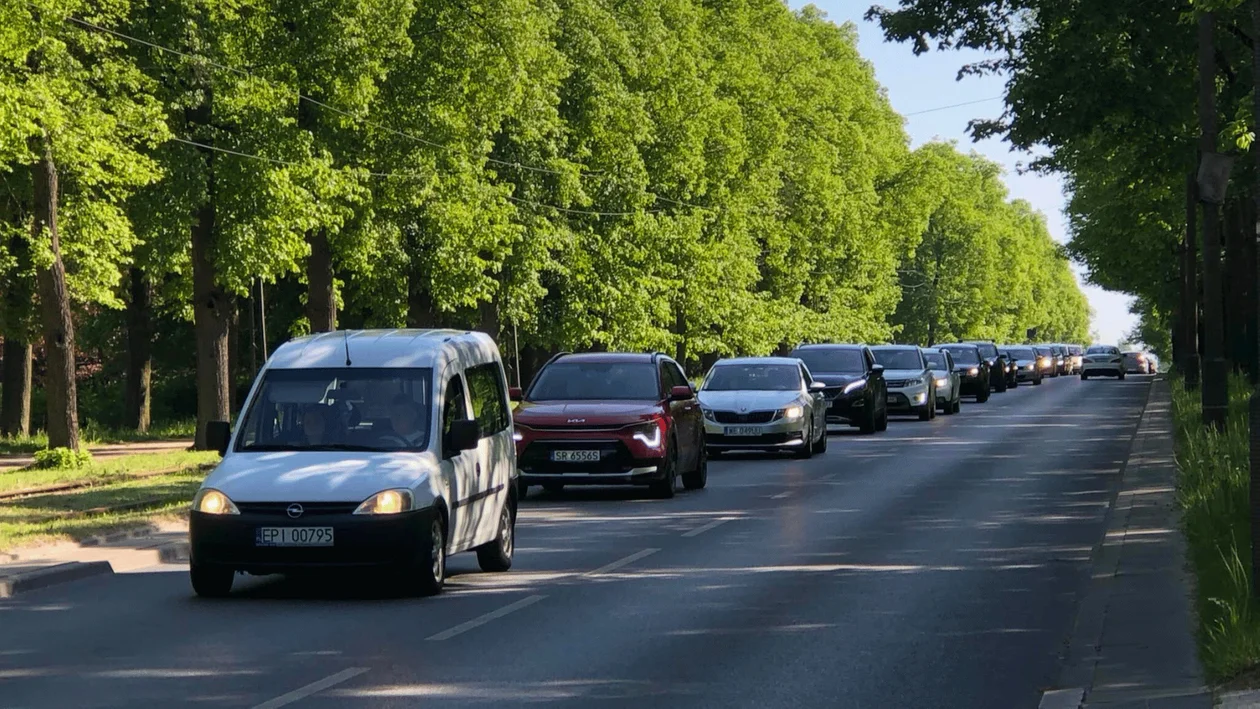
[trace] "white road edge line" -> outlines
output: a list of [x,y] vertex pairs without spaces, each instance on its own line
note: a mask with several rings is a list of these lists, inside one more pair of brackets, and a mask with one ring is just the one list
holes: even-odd
[[277,709],[296,702],[367,672],[368,668],[350,668],[334,674],[257,705],[252,709]]
[[427,640],[434,641],[446,640],[486,624],[494,620],[534,604],[547,597],[543,595],[532,595],[508,605],[428,637]]
[[661,549],[653,548],[648,548],[635,553],[589,572],[582,575],[585,577],[592,577],[611,572],[658,552]]
[[1038,709],[1079,709],[1084,699],[1084,690],[1079,688],[1061,689],[1047,691],[1043,693]]
[[681,536],[685,538],[694,537],[711,530],[721,525],[736,519],[732,517],[726,517],[713,520],[699,527],[683,533]]

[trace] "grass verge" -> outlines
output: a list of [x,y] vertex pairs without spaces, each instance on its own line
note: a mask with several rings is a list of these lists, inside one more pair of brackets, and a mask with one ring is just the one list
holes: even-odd
[[204,476],[201,472],[182,472],[138,480],[128,481],[66,493],[35,496],[0,503],[0,550],[54,541],[80,540],[94,535],[147,525],[158,519],[183,515]]
[[153,471],[177,469],[204,473],[205,468],[218,460],[217,451],[172,451],[168,452],[127,455],[102,459],[80,468],[44,469],[23,469],[0,473],[0,493],[63,483],[90,481],[97,485],[120,481],[126,477]]
[[[181,420],[154,425],[148,432],[140,433],[130,429],[119,429],[87,425],[80,429],[81,444],[86,446],[174,439],[192,438],[195,434],[195,420]],[[30,436],[13,438],[9,437],[0,437],[0,455],[29,455],[48,447],[47,435],[43,432],[38,432]]]
[[1224,433],[1206,430],[1202,425],[1199,391],[1186,391],[1181,379],[1171,380],[1179,468],[1178,493],[1191,564],[1196,574],[1196,598],[1200,655],[1209,683],[1223,683],[1237,680],[1249,685],[1260,660],[1260,607],[1252,600],[1250,555],[1248,401],[1251,390],[1244,378],[1232,378],[1229,423]]

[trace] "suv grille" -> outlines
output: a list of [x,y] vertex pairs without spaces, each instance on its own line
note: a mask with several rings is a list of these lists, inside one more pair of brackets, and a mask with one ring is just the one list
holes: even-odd
[[740,413],[725,411],[714,411],[714,418],[718,423],[729,424],[762,424],[771,422],[777,415],[779,411],[757,411],[745,413]]

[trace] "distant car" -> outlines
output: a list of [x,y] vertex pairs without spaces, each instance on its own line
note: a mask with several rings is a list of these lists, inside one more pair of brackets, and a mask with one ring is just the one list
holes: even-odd
[[1071,373],[1075,374],[1079,374],[1083,366],[1083,348],[1079,345],[1070,345],[1068,346],[1071,364]]
[[917,414],[921,422],[935,418],[937,405],[935,379],[919,347],[911,345],[884,345],[870,348],[878,361],[885,369],[888,405],[890,411]]
[[1020,382],[1030,382],[1036,385],[1041,385],[1043,380],[1043,374],[1039,367],[1039,358],[1036,352],[1031,346],[1007,346],[1003,352],[1013,364],[1016,370],[1016,374]]
[[827,445],[825,384],[814,379],[800,359],[777,357],[752,357],[720,360],[710,369],[700,389],[699,398],[705,421],[706,444],[711,455],[736,450],[791,451],[801,459],[826,451]]
[[655,497],[673,498],[679,476],[688,490],[706,487],[707,475],[704,422],[695,392],[677,362],[663,354],[621,353],[584,353],[556,355],[538,373],[526,392],[512,391],[513,398],[520,402],[514,414],[515,432],[522,498],[530,485],[542,485],[545,490],[557,492],[567,485],[646,485]]
[[1123,353],[1125,369],[1126,373],[1141,374],[1149,374],[1149,366],[1145,352],[1135,351],[1127,351]]
[[925,348],[922,353],[935,379],[938,405],[940,412],[947,415],[958,413],[961,408],[961,375],[957,369],[949,352],[933,348]]
[[983,341],[972,341],[967,343],[976,345],[984,359],[989,365],[992,390],[1002,394],[1009,388],[1011,372],[1009,371],[1007,361],[993,342]]
[[887,387],[884,377],[884,367],[876,362],[874,355],[867,346],[856,344],[810,344],[798,346],[789,356],[802,360],[815,380],[825,383],[824,394],[828,402],[826,421],[828,426],[854,426],[866,435],[886,430],[888,425]]
[[1086,380],[1093,376],[1114,376],[1123,381],[1126,374],[1125,359],[1118,347],[1107,345],[1093,345],[1085,350],[1081,379]]
[[1043,345],[1035,345],[1030,347],[1037,354],[1037,370],[1042,378],[1056,376],[1054,369],[1053,355],[1049,348]]
[[1050,362],[1049,371],[1050,378],[1057,378],[1063,374],[1063,356],[1057,345],[1049,344],[1045,344],[1041,346],[1046,352]]
[[990,398],[991,384],[991,377],[988,364],[983,357],[978,347],[973,344],[958,343],[940,346],[936,349],[949,352],[955,364],[955,370],[959,372],[961,381],[961,394],[966,395],[975,395],[977,403],[985,403]]

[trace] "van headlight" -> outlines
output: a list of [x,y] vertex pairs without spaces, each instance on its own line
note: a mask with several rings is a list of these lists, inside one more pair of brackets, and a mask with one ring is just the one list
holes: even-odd
[[797,404],[793,406],[789,406],[781,410],[780,414],[782,419],[786,421],[795,421],[801,419],[803,415],[803,408]]
[[204,488],[197,493],[192,504],[193,511],[214,515],[240,515],[238,507],[223,493],[211,488]]
[[413,507],[413,497],[411,491],[400,489],[392,489],[377,493],[360,504],[353,514],[358,515],[388,515],[411,511]]

